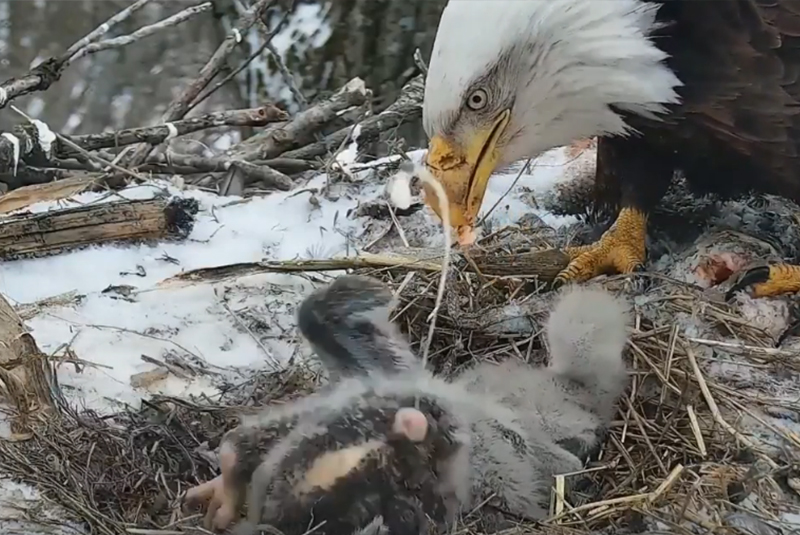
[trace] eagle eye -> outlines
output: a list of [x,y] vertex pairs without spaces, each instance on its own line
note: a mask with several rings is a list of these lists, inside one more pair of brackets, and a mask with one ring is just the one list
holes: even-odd
[[474,111],[478,111],[482,109],[487,105],[488,101],[488,95],[486,91],[482,89],[476,89],[470,93],[466,101],[467,107]]

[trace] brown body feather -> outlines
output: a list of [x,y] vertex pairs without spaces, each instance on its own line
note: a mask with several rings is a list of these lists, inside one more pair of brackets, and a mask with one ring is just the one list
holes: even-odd
[[597,194],[601,206],[619,208],[632,207],[647,213],[661,200],[676,170],[682,172],[695,193],[714,193],[726,198],[752,192],[774,193],[800,202],[800,0],[662,0],[658,18],[663,25],[653,36],[656,45],[669,54],[668,65],[685,84],[678,89],[682,103],[670,107],[670,112],[661,122],[628,115],[628,121],[640,134],[627,137],[610,137],[599,140]]

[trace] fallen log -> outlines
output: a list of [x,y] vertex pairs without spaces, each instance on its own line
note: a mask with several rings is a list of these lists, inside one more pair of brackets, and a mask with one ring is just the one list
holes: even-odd
[[50,386],[52,382],[52,370],[45,354],[40,351],[35,340],[25,327],[18,314],[2,295],[0,295],[0,401],[9,405],[17,411],[17,417],[12,423],[12,431],[18,439],[26,432],[30,419],[34,414],[49,410],[57,406],[53,398],[54,390]]
[[56,253],[89,245],[116,241],[182,239],[189,235],[193,227],[195,216],[199,208],[197,201],[192,199],[175,198],[171,200],[160,199],[113,202],[30,215],[21,215],[9,218],[0,223],[0,258],[7,260]]
[[[399,269],[435,272],[441,270],[441,253],[436,249],[403,249],[402,253],[384,253],[378,254],[362,253],[358,256],[328,259],[273,261],[240,263],[192,270],[181,273],[160,282],[159,286],[178,286],[202,282],[214,282],[267,273],[288,273],[337,271],[351,269]],[[483,276],[514,277],[525,279],[534,279],[547,283],[552,282],[560,271],[568,265],[569,257],[557,248],[513,254],[480,253],[470,252],[468,261],[465,266],[466,271],[479,271]],[[467,260],[466,256],[460,252],[454,252],[454,262]]]

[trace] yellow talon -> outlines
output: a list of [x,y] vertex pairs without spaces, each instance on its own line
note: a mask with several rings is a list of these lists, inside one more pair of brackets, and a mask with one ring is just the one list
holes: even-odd
[[756,298],[777,296],[800,291],[800,266],[789,264],[776,264],[768,266],[761,266],[748,270],[740,279],[727,293],[726,297],[730,299],[735,292],[750,288],[750,294]]
[[611,272],[624,273],[631,273],[643,265],[645,258],[645,245],[647,217],[645,213],[632,208],[623,208],[613,226],[594,244],[569,248],[565,251],[570,258],[570,263],[556,278],[556,284],[560,285],[569,282],[583,282],[598,275]]

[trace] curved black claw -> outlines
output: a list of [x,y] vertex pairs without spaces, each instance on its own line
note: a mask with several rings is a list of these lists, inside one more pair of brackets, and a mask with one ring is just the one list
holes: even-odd
[[742,291],[755,284],[767,282],[770,277],[770,270],[769,266],[760,266],[750,269],[734,284],[731,287],[725,294],[725,300],[728,301],[732,300],[736,292]]
[[550,283],[551,290],[556,291],[563,287],[566,283],[568,281],[558,276]]
[[652,287],[655,281],[653,277],[646,276],[647,270],[643,264],[640,264],[635,267],[630,276],[630,282],[637,291],[641,293],[649,291]]

